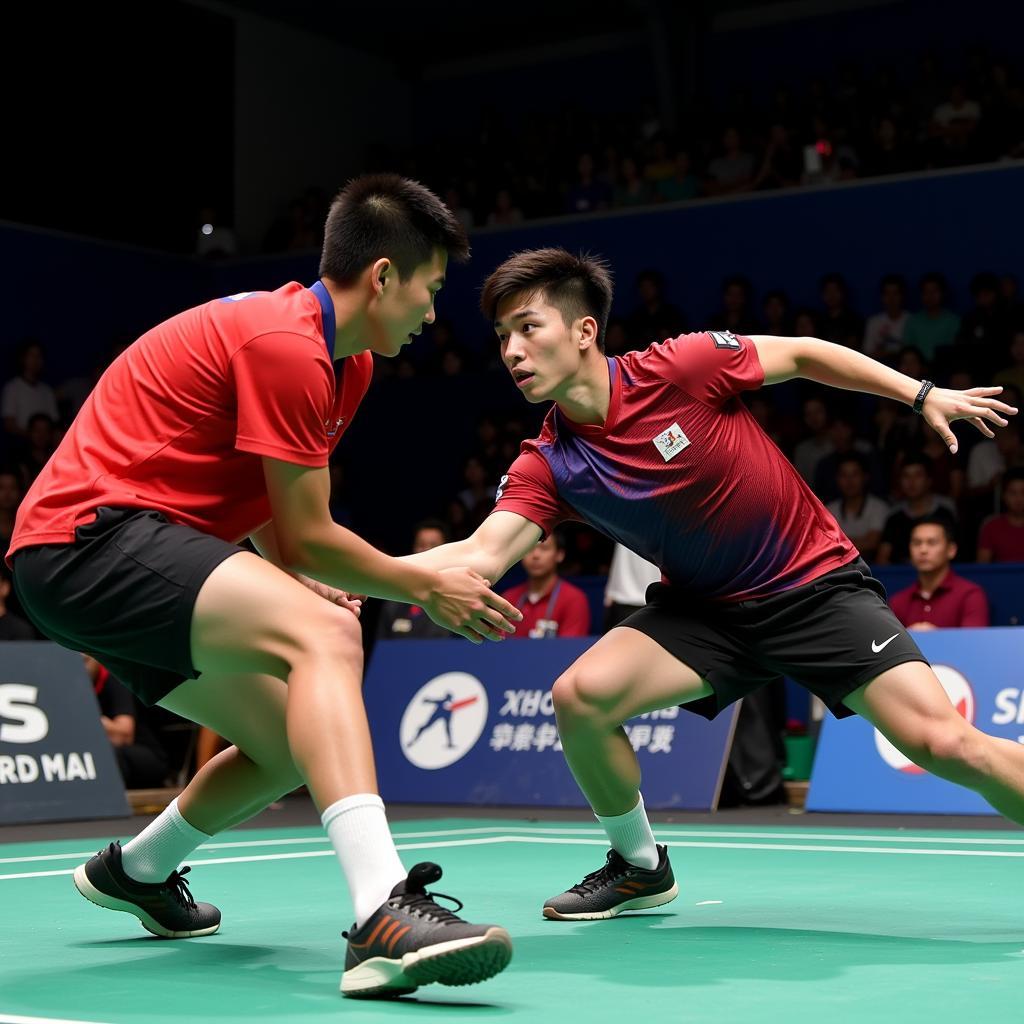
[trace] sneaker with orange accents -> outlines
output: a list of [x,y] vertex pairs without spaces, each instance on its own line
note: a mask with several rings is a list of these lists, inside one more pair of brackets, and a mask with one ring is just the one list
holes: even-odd
[[440,893],[427,893],[426,886],[441,879],[441,867],[431,863],[422,863],[413,867],[405,881],[396,885],[387,901],[361,926],[342,934],[349,941],[340,991],[350,997],[395,997],[411,993],[419,986],[433,982],[455,986],[471,984],[485,980],[501,972],[511,960],[512,944],[508,932],[499,926],[470,924],[437,903],[436,897],[452,900],[462,910],[461,901]]
[[658,845],[659,862],[655,869],[650,870],[628,863],[613,849],[608,852],[605,864],[602,868],[585,876],[582,881],[565,892],[546,901],[543,910],[543,917],[554,920],[590,920],[611,918],[625,911],[653,908],[671,902],[678,894],[678,887],[675,881],[665,845]]

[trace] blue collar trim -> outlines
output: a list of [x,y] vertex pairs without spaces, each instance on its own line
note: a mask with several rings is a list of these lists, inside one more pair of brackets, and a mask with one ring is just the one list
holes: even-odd
[[317,298],[320,303],[322,311],[323,335],[329,359],[334,363],[334,343],[336,331],[336,320],[334,306],[328,291],[321,280],[317,280],[309,289]]

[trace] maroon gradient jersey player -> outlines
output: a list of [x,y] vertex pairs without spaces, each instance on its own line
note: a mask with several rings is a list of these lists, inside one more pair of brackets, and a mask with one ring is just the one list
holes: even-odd
[[915,643],[886,604],[884,591],[831,516],[749,414],[739,393],[793,377],[893,398],[915,408],[956,453],[951,421],[965,419],[988,437],[1016,411],[998,400],[999,387],[955,392],[912,379],[852,350],[813,338],[743,337],[724,332],[699,333],[666,340],[644,351],[608,359],[602,348],[613,291],[605,265],[556,248],[516,253],[489,276],[481,302],[498,335],[503,362],[528,402],[554,402],[538,438],[525,442],[500,489],[494,511],[470,538],[412,557],[426,566],[467,565],[494,581],[542,535],[567,518],[586,521],[660,567],[665,578],[649,588],[645,605],[604,636],[553,683],[552,693],[562,745],[573,774],[607,833],[611,847],[604,866],[543,905],[544,916],[558,920],[599,919],[668,902],[679,892],[664,847],[656,845],[639,791],[640,768],[621,724],[632,716],[677,704],[708,717],[780,675],[788,675],[820,697],[835,715],[862,714],[917,764],[974,789],[1012,819],[1024,824],[1024,747],[982,734],[958,715]]

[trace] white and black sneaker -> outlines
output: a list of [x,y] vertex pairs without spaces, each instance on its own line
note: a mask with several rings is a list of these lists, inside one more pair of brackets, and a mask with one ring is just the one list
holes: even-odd
[[471,925],[434,901],[438,897],[452,900],[461,911],[462,902],[443,894],[426,892],[426,886],[440,880],[441,868],[434,863],[422,863],[413,867],[404,881],[395,886],[388,900],[359,928],[342,934],[348,941],[341,991],[347,996],[389,998],[411,993],[419,986],[433,982],[453,986],[469,985],[487,979],[501,972],[512,959],[512,945],[509,933],[497,925]]
[[79,892],[92,903],[108,909],[130,913],[137,917],[148,931],[164,938],[183,938],[213,934],[218,930],[221,920],[221,912],[211,904],[195,902],[184,877],[190,870],[189,866],[171,873],[165,881],[158,883],[144,883],[131,879],[122,868],[120,843],[111,843],[108,847],[74,870],[74,883]]
[[546,901],[543,908],[543,917],[554,920],[590,920],[611,918],[625,911],[653,908],[671,902],[678,894],[678,887],[675,881],[665,845],[658,845],[659,862],[655,869],[648,870],[627,862],[613,849],[608,852],[605,864],[602,868],[585,876],[582,881],[565,892]]

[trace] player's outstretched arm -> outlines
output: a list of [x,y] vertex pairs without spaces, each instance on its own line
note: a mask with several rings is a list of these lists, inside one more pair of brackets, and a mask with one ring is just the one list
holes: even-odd
[[520,560],[535,546],[542,533],[540,527],[519,514],[507,511],[497,511],[490,514],[471,536],[461,541],[446,544],[412,555],[404,556],[401,561],[424,567],[440,570],[458,566],[468,566],[492,584],[496,583],[510,567]]
[[[839,388],[875,394],[913,406],[922,388],[922,382],[901,373],[857,351],[815,338],[786,338],[771,336],[752,336],[763,371],[766,384],[801,377]],[[979,387],[961,391],[931,387],[927,392],[921,412],[928,424],[939,433],[952,453],[957,453],[957,443],[950,424],[957,420],[966,420],[987,437],[994,437],[990,424],[1006,427],[1007,421],[1001,416],[1016,414],[1017,409],[995,398],[1003,389],[999,387]]]
[[309,468],[265,457],[263,463],[271,509],[277,557],[284,568],[345,591],[420,605],[436,623],[479,644],[482,638],[500,639],[502,633],[511,633],[521,614],[514,606],[490,590],[484,579],[466,567],[440,572],[433,568],[411,565],[384,554],[352,532],[333,522],[329,512],[329,475],[326,468]]

